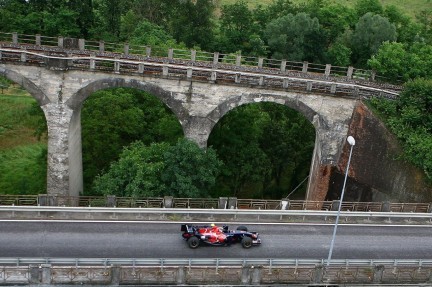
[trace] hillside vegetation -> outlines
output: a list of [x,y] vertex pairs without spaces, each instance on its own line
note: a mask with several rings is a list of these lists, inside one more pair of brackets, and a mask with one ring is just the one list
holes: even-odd
[[[417,13],[423,10],[428,9],[432,9],[432,1],[428,0],[381,0],[379,1],[384,7],[387,6],[393,5],[399,8],[407,14],[414,18]],[[273,0],[244,0],[248,5],[249,7],[254,8],[260,5],[264,6],[269,4],[273,2]],[[349,7],[353,7],[356,1],[354,0],[330,0],[329,3],[345,5]],[[239,0],[217,0],[217,4],[220,8],[223,5],[230,5],[235,3]],[[306,0],[292,0],[292,2],[298,4],[303,3],[308,1]]]
[[[396,102],[372,102],[387,124],[402,143],[406,153],[405,160],[421,168],[432,182],[432,91],[432,2],[427,0],[394,1],[366,0],[310,0],[300,5],[301,0],[247,0],[243,1],[225,0],[70,0],[40,1],[7,0],[0,3],[0,32],[56,37],[63,36],[155,47],[152,51],[174,49],[195,49],[199,51],[218,51],[227,59],[240,52],[242,56],[271,58],[374,70],[378,79],[394,83],[408,82],[413,84]],[[115,189],[136,196],[140,194],[185,194],[185,190],[207,191],[199,196],[235,196],[251,198],[280,198],[290,193],[308,174],[316,131],[302,115],[286,107],[264,103],[241,106],[228,113],[214,127],[207,143],[217,156],[208,161],[191,143],[181,140],[183,131],[177,119],[164,104],[151,95],[128,89],[101,90],[86,99],[81,113],[85,194],[106,194]],[[0,144],[4,149],[0,172],[10,172],[10,177],[24,174],[24,169],[14,163],[23,160],[27,144],[39,144],[32,132],[43,133],[43,116],[34,118],[29,109],[20,105],[28,100],[17,93],[5,97],[0,107]],[[40,164],[47,164],[42,148],[35,148],[26,159],[40,159]],[[193,173],[197,168],[212,173]],[[14,185],[27,187],[26,181]],[[146,155],[151,155],[152,161],[147,161]],[[15,156],[5,153],[14,150]],[[37,174],[34,169],[27,174]],[[112,183],[108,189],[104,183]],[[259,7],[257,3],[269,5]]]

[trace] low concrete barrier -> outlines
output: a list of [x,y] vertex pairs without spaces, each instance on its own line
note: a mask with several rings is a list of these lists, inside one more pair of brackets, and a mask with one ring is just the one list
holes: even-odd
[[346,265],[338,264],[327,267],[321,264],[297,265],[276,265],[212,266],[135,266],[127,265],[93,266],[60,266],[48,264],[34,264],[27,266],[14,266],[0,267],[0,285],[21,285],[25,284],[36,285],[146,285],[261,285],[288,284],[332,284],[332,286],[352,284],[398,284],[405,283],[428,284],[432,283],[432,268],[430,264],[426,266],[407,264],[401,261],[396,265],[387,264],[353,265]]

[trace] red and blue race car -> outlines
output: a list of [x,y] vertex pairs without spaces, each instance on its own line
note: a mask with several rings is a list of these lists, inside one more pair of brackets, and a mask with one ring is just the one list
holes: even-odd
[[219,227],[213,224],[209,226],[197,226],[186,224],[181,224],[182,237],[187,241],[189,248],[196,248],[202,243],[209,245],[218,246],[228,246],[234,243],[239,242],[245,248],[249,248],[254,245],[258,245],[262,243],[258,232],[249,232],[247,226],[240,226],[235,230],[229,230],[228,226],[225,225],[221,227]]

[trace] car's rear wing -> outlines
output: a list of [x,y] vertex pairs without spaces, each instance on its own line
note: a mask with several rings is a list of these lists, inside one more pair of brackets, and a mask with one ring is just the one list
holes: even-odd
[[182,224],[181,227],[181,231],[184,232],[191,232],[193,231],[193,227],[189,225],[185,224]]

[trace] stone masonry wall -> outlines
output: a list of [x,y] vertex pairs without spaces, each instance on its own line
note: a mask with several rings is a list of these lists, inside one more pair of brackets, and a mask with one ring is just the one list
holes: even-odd
[[[379,201],[402,202],[428,202],[432,201],[432,187],[426,183],[426,179],[424,174],[420,169],[416,168],[400,159],[402,151],[396,138],[372,112],[363,103],[359,102],[354,111],[348,134],[353,136],[356,141],[353,151],[344,199],[344,201]],[[327,199],[332,200],[337,199],[341,191],[349,154],[349,144],[345,143],[342,155],[337,166],[333,169],[328,191]]]

